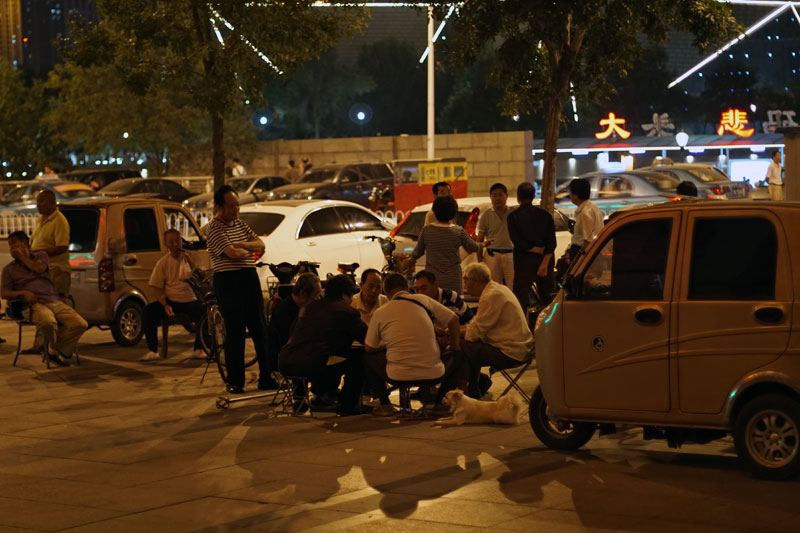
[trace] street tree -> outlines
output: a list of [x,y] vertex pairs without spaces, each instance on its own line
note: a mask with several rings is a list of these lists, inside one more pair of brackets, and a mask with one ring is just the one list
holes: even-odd
[[76,23],[71,43],[62,52],[69,62],[82,66],[97,66],[112,69],[122,77],[127,87],[138,94],[145,94],[154,87],[169,87],[169,94],[178,93],[191,99],[193,105],[205,112],[210,122],[215,187],[224,183],[225,152],[223,139],[225,115],[243,102],[258,106],[267,83],[291,71],[304,62],[317,56],[342,36],[350,35],[362,28],[366,11],[352,5],[333,8],[314,8],[312,0],[273,1],[231,0],[97,0],[99,23]]
[[0,168],[4,179],[10,171],[12,175],[28,177],[46,166],[58,166],[62,163],[60,146],[53,141],[51,134],[43,120],[47,112],[48,104],[42,83],[36,81],[28,87],[20,75],[5,58],[0,57],[0,134]]
[[[503,89],[502,105],[505,115],[518,115],[544,111],[547,121],[542,189],[542,206],[552,212],[554,199],[556,152],[564,105],[572,93],[581,102],[590,102],[612,93],[614,88],[609,81],[613,75],[624,76],[640,55],[645,41],[664,42],[672,31],[685,31],[693,35],[693,44],[702,50],[720,44],[740,30],[729,6],[716,0],[593,0],[571,1],[535,0],[465,0],[450,18],[453,25],[444,44],[448,57],[455,65],[464,67],[472,63],[488,43],[492,44],[495,52],[493,63],[488,73],[489,80]],[[444,13],[452,2],[436,0],[437,12]]]

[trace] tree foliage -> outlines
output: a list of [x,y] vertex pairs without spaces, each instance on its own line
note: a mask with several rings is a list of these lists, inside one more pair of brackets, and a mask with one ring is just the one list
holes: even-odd
[[[612,75],[625,76],[642,51],[643,41],[664,42],[672,30],[687,31],[694,36],[693,44],[702,50],[721,43],[740,30],[729,6],[714,0],[594,0],[572,1],[532,0],[466,0],[456,11],[451,20],[454,26],[445,45],[454,64],[464,67],[472,63],[488,43],[494,46],[495,56],[487,78],[503,90],[502,104],[505,115],[546,112],[545,164],[542,188],[542,204],[552,211],[557,144],[565,100],[573,93],[580,102],[589,102],[612,93],[615,89],[610,80]],[[440,13],[449,7],[449,2],[437,1]]]
[[25,173],[26,177],[42,169],[44,165],[57,166],[63,162],[60,157],[61,147],[54,142],[50,132],[43,120],[47,112],[47,102],[43,85],[37,81],[31,87],[27,87],[19,74],[6,59],[0,57],[0,134],[0,162],[5,163],[0,169],[4,179],[10,171],[12,175],[21,176]]
[[364,22],[364,10],[356,7],[312,8],[312,0],[254,2],[246,0],[96,0],[100,22],[80,24],[74,31],[73,44],[63,52],[69,61],[81,66],[101,66],[112,69],[121,76],[126,87],[137,94],[163,90],[168,93],[187,96],[196,107],[205,111],[211,123],[215,183],[223,182],[225,158],[223,144],[224,116],[243,102],[259,103],[265,87],[276,78],[317,56],[341,37],[359,30]]

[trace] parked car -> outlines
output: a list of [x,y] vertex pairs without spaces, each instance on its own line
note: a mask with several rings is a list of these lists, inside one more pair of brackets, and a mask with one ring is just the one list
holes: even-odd
[[[286,178],[278,176],[258,177],[246,177],[229,179],[226,183],[234,188],[238,192],[240,205],[258,202],[266,200],[270,190],[290,183]],[[205,193],[189,197],[189,198],[183,201],[183,205],[187,208],[194,211],[213,211],[213,193]]]
[[350,201],[366,207],[370,206],[370,195],[374,187],[383,184],[393,182],[393,172],[389,164],[382,162],[358,162],[346,164],[333,164],[314,168],[302,176],[299,182],[274,189],[268,195],[268,200],[305,199],[332,199]]
[[181,203],[192,195],[192,193],[177,183],[168,179],[156,178],[151,178],[141,179],[133,178],[131,179],[123,179],[117,180],[99,190],[97,194],[113,197],[118,197],[136,195],[162,199]]
[[738,456],[758,475],[770,478],[794,477],[800,470],[800,364],[800,337],[794,334],[800,326],[797,297],[800,292],[800,279],[791,265],[800,261],[800,206],[793,204],[755,204],[749,201],[702,201],[669,202],[616,215],[573,265],[559,294],[538,317],[535,332],[540,385],[530,404],[530,422],[538,438],[549,447],[564,450],[578,449],[591,439],[598,423],[644,425],[644,439],[666,439],[673,448],[685,442],[705,443],[732,433]]
[[94,168],[92,169],[84,169],[76,170],[60,173],[59,176],[62,180],[75,181],[88,185],[97,190],[119,179],[141,177],[140,170],[129,168]]
[[[597,172],[585,174],[577,177],[586,179],[591,183],[591,199],[607,217],[616,210],[629,205],[662,202],[676,196],[675,189],[681,180],[673,176],[655,172],[637,170],[630,171],[607,173]],[[578,208],[569,200],[569,181],[559,186],[556,191],[555,206],[570,218],[574,218],[574,211]]]
[[55,194],[57,203],[62,203],[84,198],[94,197],[99,194],[86,184],[64,181],[51,181],[33,180],[8,191],[0,201],[4,208],[21,208],[36,209],[36,197],[41,190],[46,189],[50,190]]
[[[337,263],[359,263],[360,271],[367,268],[381,269],[386,262],[379,244],[364,238],[370,235],[387,236],[392,226],[361,206],[349,202],[330,200],[326,201],[312,200],[288,200],[246,205],[241,208],[240,217],[265,241],[266,255],[259,257],[259,261],[271,263],[288,262],[294,264],[300,261],[320,262],[319,275],[324,279],[328,273],[337,274]],[[266,266],[259,269],[263,292],[267,290],[270,271]]]
[[[397,242],[396,252],[409,254],[415,247],[418,236],[424,225],[425,215],[431,209],[432,203],[415,207],[397,226],[392,232]],[[457,199],[459,208],[454,222],[463,227],[470,236],[475,240],[478,220],[481,213],[492,208],[490,197],[469,197]],[[555,256],[557,260],[569,246],[571,237],[569,220],[561,211],[555,210],[553,215],[555,224],[557,245]],[[474,254],[468,254],[462,249],[462,268],[475,260]],[[415,271],[424,270],[426,262],[424,255],[416,261]],[[509,197],[507,203],[510,208],[518,206],[516,198]],[[534,199],[535,204],[539,204],[539,199]]]
[[712,165],[705,164],[664,162],[652,166],[639,168],[638,171],[650,171],[670,175],[682,181],[689,181],[695,184],[698,190],[698,196],[702,198],[721,199],[742,199],[747,197],[751,187],[746,181],[737,182],[731,180],[724,171]]

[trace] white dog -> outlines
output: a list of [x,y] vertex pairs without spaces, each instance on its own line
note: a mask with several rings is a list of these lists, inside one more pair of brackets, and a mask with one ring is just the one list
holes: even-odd
[[466,423],[479,424],[491,423],[515,425],[519,423],[519,415],[521,407],[519,398],[515,396],[506,396],[497,401],[480,401],[468,397],[458,388],[447,393],[442,402],[450,407],[451,417],[439,419],[438,422],[445,425],[461,425]]

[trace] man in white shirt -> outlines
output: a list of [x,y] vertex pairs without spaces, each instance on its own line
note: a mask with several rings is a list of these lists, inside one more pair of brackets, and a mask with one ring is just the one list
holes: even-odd
[[482,250],[478,250],[478,261],[484,261],[489,267],[494,281],[504,284],[508,287],[513,287],[514,272],[513,261],[513,245],[508,232],[507,216],[510,210],[507,205],[508,194],[506,186],[501,183],[494,183],[490,189],[490,196],[493,208],[484,212],[480,215],[477,226],[477,242],[481,243],[487,241],[486,255]]
[[238,158],[233,158],[232,177],[242,177],[246,175],[246,171],[244,166],[240,162]]
[[490,269],[484,263],[474,263],[466,267],[464,275],[465,292],[479,298],[477,315],[463,328],[464,334],[463,352],[470,366],[469,388],[467,393],[473,397],[479,396],[479,375],[482,367],[489,366],[498,369],[505,369],[520,366],[530,355],[534,347],[534,340],[523,312],[513,292],[505,286],[492,281]]
[[[432,187],[432,189],[434,200],[439,197],[450,196],[451,194],[451,187],[449,183],[443,181],[435,183]],[[431,208],[426,214],[425,221],[425,225],[434,224],[437,220]]]
[[[384,281],[384,291],[391,300],[375,311],[370,322],[364,343],[365,347],[364,365],[369,383],[380,400],[381,406],[372,413],[380,416],[391,416],[393,412],[386,389],[386,380],[405,381],[442,380],[437,406],[445,393],[466,382],[467,366],[460,354],[460,336],[458,315],[426,295],[410,294],[407,280],[400,274],[390,273]],[[433,326],[445,328],[449,331],[450,351],[442,357]]]
[[568,252],[571,261],[583,247],[596,237],[603,228],[604,224],[604,215],[596,205],[589,200],[591,193],[591,186],[588,180],[582,178],[578,178],[573,180],[569,183],[570,199],[578,208],[575,212],[576,220],[574,231],[571,240],[571,245]]
[[[194,262],[189,254],[183,249],[180,233],[173,228],[164,232],[165,245],[169,253],[162,257],[153,268],[149,282],[157,294],[157,299],[144,308],[143,327],[149,352],[139,359],[145,361],[159,360],[157,331],[159,325],[165,317],[171,317],[178,313],[186,313],[194,323],[198,324],[205,311],[203,304],[197,300],[193,290],[186,281],[194,266]],[[193,357],[204,360],[206,356],[201,347],[199,329],[195,339]]]
[[782,168],[780,164],[781,160],[781,155],[779,151],[774,151],[772,155],[772,161],[769,165],[765,178],[768,183],[770,196],[771,200],[779,201],[784,199],[784,185],[782,175]]
[[365,269],[361,275],[361,281],[359,287],[359,292],[353,296],[351,306],[359,311],[362,321],[368,326],[375,310],[389,302],[389,298],[381,293],[382,289],[382,278],[380,272],[375,269]]

